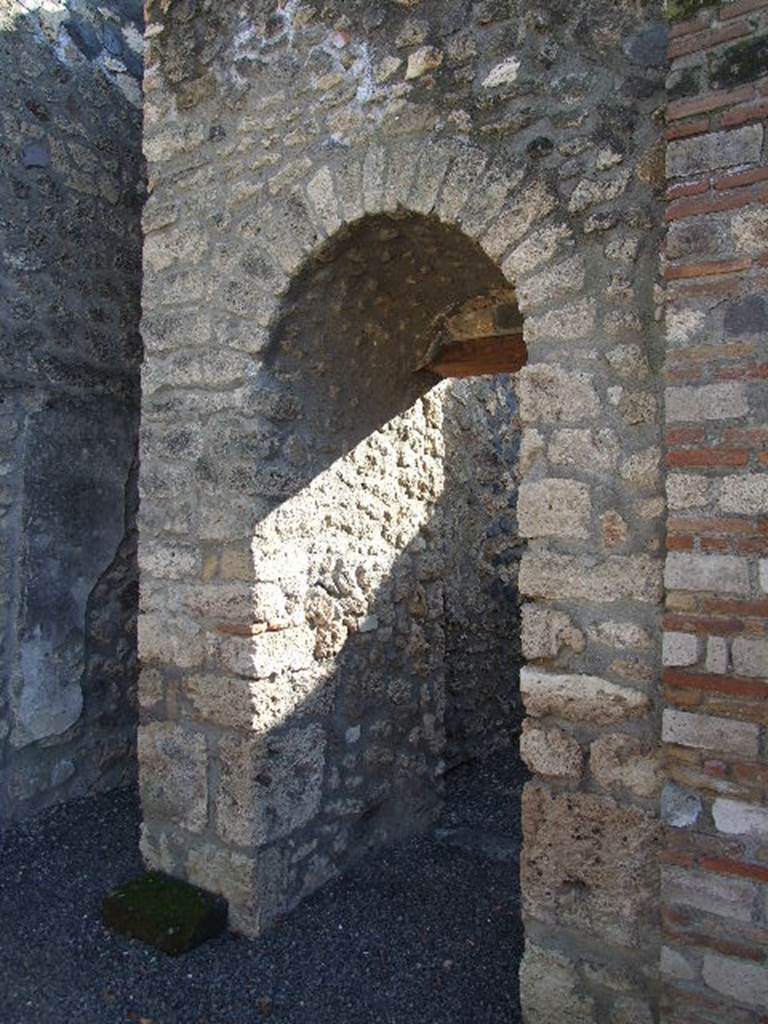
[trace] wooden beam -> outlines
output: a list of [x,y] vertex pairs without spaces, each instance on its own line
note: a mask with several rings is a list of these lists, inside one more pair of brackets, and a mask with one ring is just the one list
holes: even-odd
[[444,343],[430,362],[422,368],[442,378],[461,378],[502,373],[514,373],[527,363],[527,350],[521,332],[500,335],[475,338]]

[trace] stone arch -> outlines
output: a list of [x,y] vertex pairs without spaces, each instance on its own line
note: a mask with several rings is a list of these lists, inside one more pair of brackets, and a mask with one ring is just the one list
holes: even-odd
[[[192,101],[177,87],[176,70],[162,73],[149,99],[148,157],[170,192],[181,179],[194,182],[192,199],[179,196],[179,225],[168,227],[158,195],[157,247],[209,217],[203,240],[211,259],[205,275],[184,255],[173,273],[149,275],[149,307],[190,284],[210,307],[206,360],[149,350],[149,380],[202,379],[217,393],[205,405],[251,415],[273,398],[258,365],[292,278],[341,226],[404,208],[454,223],[514,280],[531,360],[518,378],[522,435],[520,505],[522,531],[529,540],[520,571],[526,665],[521,680],[529,717],[522,748],[536,777],[526,794],[522,880],[528,947],[521,984],[526,1019],[607,1019],[653,999],[655,878],[656,696],[660,583],[659,359],[653,291],[657,254],[655,174],[659,128],[652,120],[658,82],[640,82],[623,40],[638,29],[639,14],[625,6],[586,15],[578,3],[563,11],[551,75],[529,74],[538,59],[538,16],[474,11],[460,39],[443,3],[419,8],[445,59],[444,76],[461,76],[462,109],[442,111],[441,70],[413,81],[404,61],[399,81],[372,105],[360,80],[371,46],[395,52],[397,25],[411,13],[392,9],[338,31],[328,20],[343,13],[330,5],[301,25],[287,6],[268,25],[255,18],[237,37],[237,47],[195,56]],[[261,868],[210,843],[210,819],[177,852],[150,820],[144,844],[150,861],[204,882],[222,878],[247,917],[273,897],[256,889],[279,868],[268,850]],[[197,507],[202,550],[235,560],[243,523],[258,519],[252,504],[233,493]],[[350,59],[337,70],[347,91],[329,101],[314,76],[312,58],[319,46]],[[176,602],[185,647],[166,632],[147,638],[174,665],[204,642]],[[168,39],[181,41],[184,31],[171,15],[150,46],[161,66]],[[485,28],[487,16],[516,31],[521,53],[506,50],[511,35]],[[619,978],[622,993],[614,997],[602,980]],[[182,398],[167,396],[165,409],[185,408]],[[285,104],[285,83],[302,105]],[[265,70],[270,63],[281,78],[277,86]],[[612,59],[595,64],[597,50]],[[239,552],[252,568],[252,551]]]
[[[445,762],[509,743],[519,728],[517,664],[507,653],[515,646],[517,605],[513,570],[493,562],[505,544],[516,547],[511,521],[516,435],[506,428],[515,406],[511,381],[441,383],[424,365],[439,331],[461,331],[473,317],[501,335],[493,314],[514,309],[514,294],[497,264],[459,228],[398,206],[395,213],[366,214],[320,241],[292,278],[268,324],[249,387],[255,406],[217,416],[204,429],[194,469],[209,502],[227,500],[248,516],[239,545],[205,542],[212,561],[196,575],[172,570],[189,634],[184,655],[158,650],[144,633],[144,671],[167,692],[176,665],[188,672],[178,691],[179,722],[162,721],[162,706],[149,711],[142,733],[144,852],[148,862],[228,895],[235,926],[254,935],[369,846],[428,826],[438,809]],[[168,596],[145,544],[146,604]],[[272,272],[250,244],[238,263],[255,274]],[[222,522],[212,508],[203,532],[222,532]],[[472,507],[459,492],[473,490],[472,474],[482,477]],[[175,789],[171,764],[183,750],[183,769]],[[461,651],[461,635],[475,634],[475,654]],[[475,567],[482,540],[488,555]]]
[[[344,150],[342,157],[301,168],[299,184],[285,185],[297,172],[294,168],[278,166],[267,180],[268,199],[256,194],[252,184],[234,180],[225,193],[225,203],[234,211],[223,220],[226,230],[243,231],[262,256],[261,274],[249,282],[251,291],[271,297],[258,321],[260,325],[276,314],[281,298],[302,266],[319,252],[336,232],[350,228],[363,217],[408,212],[430,216],[457,228],[499,266],[509,284],[514,286],[519,273],[541,272],[567,255],[573,246],[573,233],[567,223],[568,215],[557,195],[543,178],[528,179],[520,167],[510,167],[507,159],[489,158],[483,149],[457,136],[426,145],[413,139]],[[236,267],[223,261],[221,268],[237,279]],[[526,311],[526,295],[520,296],[520,308]]]

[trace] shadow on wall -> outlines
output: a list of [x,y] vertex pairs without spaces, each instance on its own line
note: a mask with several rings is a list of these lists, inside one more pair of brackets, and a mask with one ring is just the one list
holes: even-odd
[[257,383],[260,416],[211,416],[204,437],[158,426],[147,440],[151,452],[196,449],[193,471],[197,485],[210,494],[246,494],[240,542],[212,545],[200,585],[161,581],[169,558],[185,558],[147,544],[142,556],[144,613],[174,607],[204,628],[204,671],[144,669],[145,715],[140,741],[145,856],[151,863],[228,896],[235,927],[254,935],[370,847],[429,827],[439,810],[445,767],[513,744],[520,724],[516,567],[519,552],[515,526],[517,436],[514,392],[508,375],[445,383],[417,369],[433,340],[439,319],[473,298],[507,285],[499,269],[460,232],[427,217],[369,217],[335,239],[294,282],[269,343]]
[[0,6],[0,155],[0,210],[4,231],[0,271],[0,673],[6,685],[0,695],[0,819],[31,815],[51,804],[130,782],[135,776],[138,573],[136,553],[137,451],[141,341],[138,330],[141,283],[141,138],[142,8],[135,0],[110,0],[103,6],[35,0],[8,0]]

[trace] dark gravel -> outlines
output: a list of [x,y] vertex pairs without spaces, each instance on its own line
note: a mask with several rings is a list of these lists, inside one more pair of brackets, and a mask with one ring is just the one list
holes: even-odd
[[522,940],[518,892],[519,797],[524,771],[508,753],[480,765],[456,769],[450,778],[445,813],[435,832],[369,856],[344,877],[323,888],[257,942],[227,934],[182,957],[172,958],[106,932],[99,920],[100,897],[143,870],[136,848],[139,816],[135,792],[123,790],[67,805],[0,835],[0,1021],[4,1024],[116,1024],[130,1021],[159,1024],[317,1024],[515,1024],[519,1019],[516,975]]

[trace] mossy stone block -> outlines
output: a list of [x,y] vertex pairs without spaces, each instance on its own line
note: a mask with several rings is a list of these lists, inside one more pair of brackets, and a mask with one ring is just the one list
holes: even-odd
[[182,881],[156,872],[148,872],[105,897],[102,906],[102,916],[105,926],[113,931],[145,942],[170,955],[179,955],[192,949],[223,931],[227,927],[228,905],[224,898]]
[[672,23],[692,18],[700,10],[710,7],[718,6],[723,0],[665,0],[664,8],[667,19]]
[[728,48],[712,61],[710,78],[712,88],[728,88],[756,81],[765,75],[768,67],[768,35],[762,35],[755,38],[740,42]]

